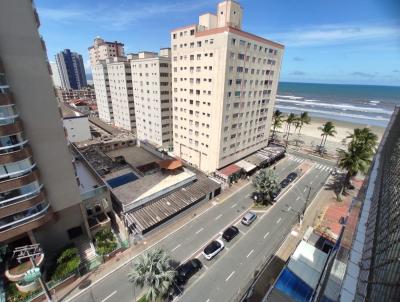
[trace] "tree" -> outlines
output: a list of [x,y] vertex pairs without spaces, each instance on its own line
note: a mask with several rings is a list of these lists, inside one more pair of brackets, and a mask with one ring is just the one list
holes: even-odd
[[171,266],[171,259],[163,249],[156,248],[139,256],[136,262],[134,262],[132,269],[128,275],[129,279],[135,286],[139,286],[141,288],[146,287],[145,297],[148,302],[161,301],[163,297],[165,297],[174,280],[176,272]]
[[350,185],[350,181],[351,177],[355,176],[359,172],[364,174],[367,172],[370,165],[372,161],[373,156],[376,151],[377,141],[378,143],[378,137],[368,128],[359,129],[357,128],[346,138],[351,140],[348,144],[347,150],[339,150],[339,161],[338,165],[342,168],[347,170],[346,176],[343,183],[342,190]]
[[273,115],[273,123],[272,121],[273,129],[272,138],[275,139],[276,129],[281,127],[283,122],[283,113],[279,110],[275,110],[275,111]]
[[277,177],[273,170],[267,169],[269,168],[265,168],[260,170],[258,174],[253,178],[253,184],[255,188],[257,193],[263,197],[261,200],[257,200],[256,202],[267,203],[272,202],[274,198],[273,197],[274,193],[278,193],[279,187]]
[[334,137],[337,132],[333,123],[329,121],[328,121],[320,127],[318,129],[322,131],[321,135],[322,137],[321,143],[320,146],[320,151],[322,155],[324,150],[328,135]]
[[295,114],[294,113],[290,113],[287,118],[286,121],[286,128],[287,132],[286,130],[287,136],[287,142],[289,141],[290,131],[291,125],[296,122],[297,118]]
[[298,133],[300,134],[302,128],[304,124],[310,124],[311,120],[310,115],[309,117],[308,112],[302,112],[299,117],[298,122],[299,120],[299,129]]

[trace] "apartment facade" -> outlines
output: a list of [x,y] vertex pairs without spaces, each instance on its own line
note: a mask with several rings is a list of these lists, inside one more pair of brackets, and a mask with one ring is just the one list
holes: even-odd
[[115,57],[121,57],[125,56],[124,51],[124,44],[116,41],[112,42],[108,42],[103,39],[97,36],[94,40],[93,45],[88,48],[90,61],[92,67],[107,59]]
[[199,17],[199,24],[185,27],[171,31],[172,63],[173,137],[174,154],[196,167],[206,172],[212,172],[267,146],[278,82],[284,46],[241,30],[242,18],[242,8],[236,1],[224,1],[218,4],[217,15],[208,13]]
[[53,251],[63,246],[73,237],[87,231],[87,223],[84,218],[81,200],[71,156],[68,147],[50,75],[50,70],[43,41],[38,33],[39,19],[31,0],[3,0],[0,5],[0,87],[0,228],[0,243],[12,245],[16,242],[22,244],[39,242],[46,251]]
[[61,79],[59,74],[58,69],[56,62],[50,62],[51,69],[52,73],[52,77],[53,85],[57,88],[61,88]]
[[110,90],[110,86],[106,61],[116,57],[124,57],[124,44],[117,42],[106,42],[98,36],[94,41],[93,45],[88,49],[91,65],[93,79],[99,116],[104,122],[112,124],[114,123],[114,118]]
[[136,133],[135,111],[134,96],[133,94],[132,77],[130,61],[133,57],[132,55],[128,55],[128,57],[117,57],[107,60],[107,70],[109,82],[111,102],[112,102],[113,119],[113,123],[115,126]]
[[61,87],[64,89],[81,89],[87,86],[86,75],[83,60],[81,55],[75,52],[72,52],[68,49],[66,49],[55,55],[56,65],[57,63],[57,68],[61,82]]
[[131,60],[132,79],[135,109],[137,138],[141,141],[145,141],[150,143],[157,147],[161,147],[167,149],[172,146],[172,111],[171,88],[171,51],[169,47],[165,49],[161,49],[159,54],[151,52],[139,52],[136,59]]

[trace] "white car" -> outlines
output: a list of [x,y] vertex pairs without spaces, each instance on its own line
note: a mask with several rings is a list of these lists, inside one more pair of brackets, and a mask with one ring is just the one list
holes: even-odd
[[217,239],[215,240],[214,240],[205,247],[202,253],[204,257],[208,260],[210,260],[217,255],[220,251],[224,249],[224,244],[222,240],[221,239]]

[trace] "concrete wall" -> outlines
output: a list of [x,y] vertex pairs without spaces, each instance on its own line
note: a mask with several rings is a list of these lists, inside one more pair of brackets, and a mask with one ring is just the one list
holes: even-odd
[[67,133],[67,137],[70,142],[80,142],[86,140],[91,139],[91,135],[90,130],[88,118],[87,116],[81,116],[83,117],[65,118],[64,117],[63,123]]

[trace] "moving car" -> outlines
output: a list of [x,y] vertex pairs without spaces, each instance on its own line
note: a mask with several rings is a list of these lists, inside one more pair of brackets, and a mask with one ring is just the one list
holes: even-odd
[[177,268],[177,273],[176,277],[178,285],[182,285],[186,284],[189,279],[202,268],[202,264],[199,259],[195,258],[194,258],[181,265]]
[[247,212],[249,213],[246,213],[244,217],[243,217],[241,221],[243,225],[249,226],[257,217],[257,215],[256,214],[252,212]]
[[223,232],[222,237],[224,239],[228,242],[232,240],[237,234],[238,236],[239,231],[237,227],[235,226],[230,226]]
[[208,260],[210,260],[217,255],[220,251],[224,249],[224,244],[222,240],[218,239],[216,239],[207,245],[204,249],[202,253],[204,257]]
[[288,179],[290,183],[291,182],[295,180],[297,178],[298,174],[294,172],[291,173],[286,177],[287,181]]
[[284,188],[288,186],[290,182],[289,181],[288,179],[285,179],[281,181],[280,186],[282,188]]

